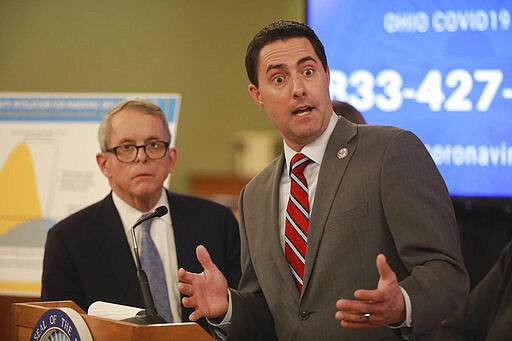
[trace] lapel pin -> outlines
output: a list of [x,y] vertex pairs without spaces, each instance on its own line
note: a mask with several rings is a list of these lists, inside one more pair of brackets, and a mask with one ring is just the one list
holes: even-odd
[[348,149],[344,147],[344,148],[339,149],[337,153],[337,155],[338,159],[342,159],[348,156]]

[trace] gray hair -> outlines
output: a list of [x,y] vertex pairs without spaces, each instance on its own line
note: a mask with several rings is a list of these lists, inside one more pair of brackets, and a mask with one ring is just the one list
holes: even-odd
[[110,120],[115,114],[126,108],[135,108],[139,109],[145,113],[156,116],[163,122],[163,126],[169,137],[169,143],[171,140],[171,134],[166,116],[160,107],[146,99],[141,97],[129,97],[119,103],[104,116],[100,124],[97,136],[101,152],[105,152],[108,148],[108,139],[110,132]]

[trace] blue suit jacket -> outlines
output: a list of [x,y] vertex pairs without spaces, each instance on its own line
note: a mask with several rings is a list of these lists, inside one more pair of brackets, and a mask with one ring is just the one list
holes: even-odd
[[[132,306],[143,307],[134,261],[118,212],[114,205],[111,193],[103,199],[73,214],[58,223],[49,230],[46,241],[43,267],[41,300],[72,300],[86,311],[90,304],[98,300]],[[229,287],[237,288],[240,276],[240,246],[238,224],[230,209],[221,205],[204,199],[171,192],[167,192],[175,238],[178,266],[193,272],[201,272],[202,268],[196,257],[195,249],[198,244],[205,245],[215,263],[227,278]],[[186,322],[192,310],[182,306],[182,318]],[[198,322],[207,330],[206,321],[202,319]]]

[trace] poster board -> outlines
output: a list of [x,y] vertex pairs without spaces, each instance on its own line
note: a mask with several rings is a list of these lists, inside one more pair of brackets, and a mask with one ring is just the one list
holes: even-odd
[[0,289],[0,293],[12,295],[39,295],[45,239],[48,229],[64,217],[103,198],[110,190],[107,181],[98,168],[95,157],[98,151],[97,130],[103,115],[125,98],[131,96],[141,96],[155,103],[166,113],[173,139],[171,145],[175,144],[179,107],[181,98],[179,94],[151,94],[147,93],[103,94],[61,93],[0,93]]

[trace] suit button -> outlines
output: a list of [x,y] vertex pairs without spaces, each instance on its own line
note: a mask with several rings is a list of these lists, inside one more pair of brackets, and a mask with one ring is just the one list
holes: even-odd
[[309,319],[310,313],[306,311],[301,311],[299,314],[299,319],[304,321]]

